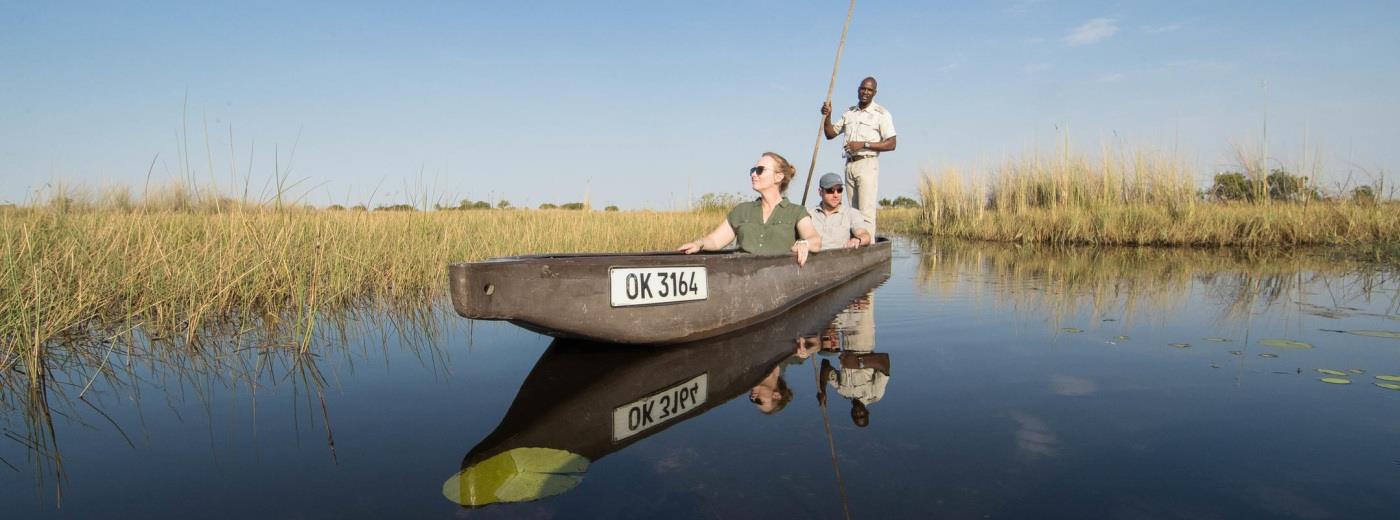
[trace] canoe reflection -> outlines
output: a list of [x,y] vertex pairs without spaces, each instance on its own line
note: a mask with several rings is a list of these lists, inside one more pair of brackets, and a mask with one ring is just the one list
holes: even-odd
[[465,455],[459,472],[444,482],[443,493],[449,500],[467,507],[535,500],[568,491],[580,483],[590,463],[747,393],[763,413],[773,413],[791,398],[791,390],[783,391],[779,364],[803,350],[803,338],[823,330],[842,309],[889,278],[890,268],[887,262],[770,321],[736,333],[706,341],[663,348],[652,348],[556,339],[532,368],[499,425]]

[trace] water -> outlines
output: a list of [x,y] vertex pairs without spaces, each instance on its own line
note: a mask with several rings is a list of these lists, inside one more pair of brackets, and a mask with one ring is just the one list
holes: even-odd
[[[926,245],[899,243],[885,283],[879,272],[756,330],[688,347],[644,350],[554,341],[504,323],[472,323],[441,312],[408,320],[354,319],[326,326],[306,357],[281,348],[210,346],[194,356],[110,350],[105,357],[56,371],[49,395],[53,429],[31,421],[23,394],[5,394],[0,473],[7,518],[92,517],[311,518],[843,517],[868,518],[1387,518],[1400,504],[1400,391],[1382,388],[1374,375],[1400,374],[1400,339],[1384,336],[1400,329],[1396,271],[1315,256],[1250,257],[1218,252],[1088,249],[1067,251],[949,242]],[[619,407],[663,394],[676,415],[618,429],[612,416]],[[545,466],[542,472],[500,470],[502,457]],[[1319,368],[1345,372],[1349,385],[1324,384]],[[521,500],[538,499],[465,509],[452,501]],[[1303,342],[1313,348],[1265,347],[1271,338]],[[818,401],[818,379],[825,381],[826,415]],[[1332,331],[1379,331],[1380,337]]]

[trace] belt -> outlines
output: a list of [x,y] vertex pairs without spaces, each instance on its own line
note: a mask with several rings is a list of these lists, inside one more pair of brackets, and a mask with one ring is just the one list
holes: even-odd
[[849,163],[858,161],[869,158],[874,158],[878,155],[856,155],[852,156],[848,156],[846,162]]

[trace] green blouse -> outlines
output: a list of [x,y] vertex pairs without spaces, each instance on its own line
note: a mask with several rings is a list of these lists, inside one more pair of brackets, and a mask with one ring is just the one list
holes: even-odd
[[739,250],[756,254],[787,254],[798,238],[797,224],[802,218],[810,216],[806,209],[789,201],[784,197],[771,213],[767,222],[762,221],[762,201],[761,197],[756,200],[739,204],[729,213],[727,220],[735,232]]

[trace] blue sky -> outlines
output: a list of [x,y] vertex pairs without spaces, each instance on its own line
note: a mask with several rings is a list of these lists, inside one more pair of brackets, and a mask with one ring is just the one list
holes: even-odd
[[[153,185],[186,175],[230,193],[264,193],[277,161],[297,185],[291,192],[314,204],[390,204],[428,197],[430,202],[505,198],[518,205],[581,200],[586,189],[595,205],[668,209],[706,192],[747,192],[746,168],[765,150],[781,152],[806,172],[847,2],[625,2],[611,3],[453,2],[396,5],[292,2],[0,2],[0,192],[0,202],[25,202],[52,183],[143,186],[154,157]],[[1267,106],[1270,156],[1276,166],[1295,167],[1306,151],[1323,159],[1323,187],[1367,181],[1400,165],[1400,2],[1158,2],[1130,1],[876,2],[858,2],[835,92],[837,106],[852,104],[858,79],[872,74],[881,80],[877,100],[893,112],[900,148],[882,158],[881,196],[914,195],[920,170],[985,167],[1038,147],[1051,148],[1067,131],[1073,147],[1091,152],[1103,142],[1182,153],[1196,166],[1201,181],[1233,164],[1233,145],[1258,146]],[[842,167],[837,145],[824,142],[816,173]]]

